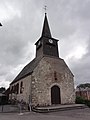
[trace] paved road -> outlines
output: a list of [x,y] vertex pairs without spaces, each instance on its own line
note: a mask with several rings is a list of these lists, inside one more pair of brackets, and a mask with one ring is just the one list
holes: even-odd
[[27,112],[22,115],[21,115],[18,113],[0,113],[0,120],[90,120],[90,107],[89,109],[87,108],[85,109],[81,109],[73,110],[63,111],[48,113],[38,113],[30,112],[32,113]]

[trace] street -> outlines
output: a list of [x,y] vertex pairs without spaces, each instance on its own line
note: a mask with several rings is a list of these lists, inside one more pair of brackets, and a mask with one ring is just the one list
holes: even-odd
[[72,110],[62,111],[47,113],[40,113],[30,112],[26,112],[22,114],[18,113],[0,113],[0,120],[90,120],[90,108],[86,108],[84,109],[80,109]]

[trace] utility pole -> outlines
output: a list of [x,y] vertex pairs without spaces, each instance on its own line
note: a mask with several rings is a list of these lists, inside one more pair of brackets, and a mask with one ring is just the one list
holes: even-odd
[[[2,108],[2,113],[3,111],[3,104],[2,97],[4,96],[1,96],[1,100]],[[2,26],[1,22],[0,25],[1,26]]]

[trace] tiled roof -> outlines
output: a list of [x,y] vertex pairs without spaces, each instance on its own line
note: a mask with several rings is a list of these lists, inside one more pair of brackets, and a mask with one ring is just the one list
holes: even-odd
[[22,70],[17,76],[11,83],[10,85],[16,82],[29,75],[30,75],[38,64],[41,58],[36,58],[34,59],[22,69]]

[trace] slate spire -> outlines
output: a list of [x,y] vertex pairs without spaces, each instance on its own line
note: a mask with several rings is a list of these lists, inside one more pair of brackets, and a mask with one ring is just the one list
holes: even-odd
[[47,37],[51,38],[52,37],[51,34],[48,22],[47,18],[47,14],[45,12],[45,15],[43,27],[42,33],[42,37]]

